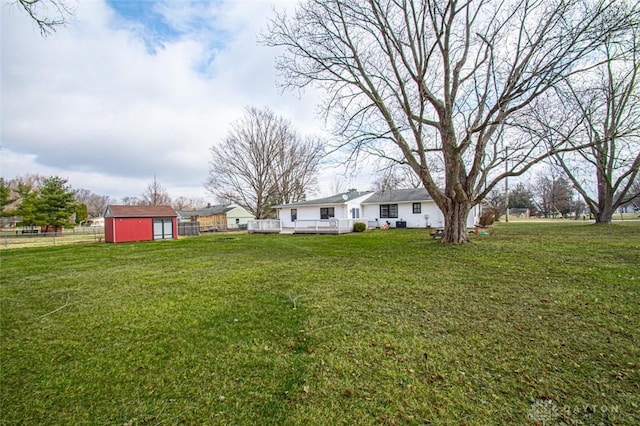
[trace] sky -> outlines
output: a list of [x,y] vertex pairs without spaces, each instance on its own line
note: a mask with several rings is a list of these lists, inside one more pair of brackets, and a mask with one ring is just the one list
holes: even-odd
[[[76,10],[72,22],[45,38],[28,16],[11,1],[1,0],[0,110],[0,176],[9,179],[27,174],[64,177],[75,190],[81,188],[119,200],[126,196],[140,196],[155,177],[173,199],[181,196],[215,201],[202,185],[208,174],[210,148],[220,143],[247,106],[266,107],[290,121],[297,132],[329,137],[317,113],[321,95],[311,89],[302,94],[282,91],[277,85],[278,79],[274,66],[278,50],[257,44],[258,33],[265,29],[273,10],[294,10],[295,0],[66,0]],[[324,165],[319,178],[320,186],[315,195],[324,196],[349,188],[369,189],[370,175],[353,176],[341,165]]]

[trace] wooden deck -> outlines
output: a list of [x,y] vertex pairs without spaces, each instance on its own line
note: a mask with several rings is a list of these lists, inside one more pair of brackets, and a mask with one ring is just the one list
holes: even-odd
[[340,234],[353,232],[353,225],[356,220],[350,219],[334,219],[310,220],[299,220],[295,222],[293,227],[283,227],[280,220],[269,219],[267,220],[258,220],[250,221],[248,225],[248,231],[251,233],[270,233],[293,234]]

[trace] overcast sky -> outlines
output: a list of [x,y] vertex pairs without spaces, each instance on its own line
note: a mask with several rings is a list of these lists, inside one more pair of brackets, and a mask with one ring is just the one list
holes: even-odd
[[[68,178],[73,188],[84,188],[119,200],[125,196],[140,196],[155,175],[173,198],[182,196],[212,199],[202,186],[208,171],[209,149],[226,135],[232,122],[240,118],[245,106],[268,107],[291,122],[300,133],[321,133],[323,125],[315,113],[319,98],[309,91],[301,96],[278,90],[274,65],[275,49],[257,45],[257,34],[264,29],[273,9],[293,8],[294,0],[143,1],[135,0],[67,0],[76,10],[73,22],[44,39],[34,23],[12,1],[0,0],[2,4],[1,39],[1,144],[0,175],[8,179],[29,173]],[[343,177],[344,168],[323,167],[319,195],[331,195],[338,178],[343,188],[369,189],[368,177]]]

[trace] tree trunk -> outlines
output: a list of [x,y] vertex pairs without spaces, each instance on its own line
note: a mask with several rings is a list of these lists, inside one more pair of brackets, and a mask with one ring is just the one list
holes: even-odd
[[443,211],[445,222],[444,234],[442,238],[442,243],[461,244],[468,243],[469,239],[467,229],[467,218],[471,207],[469,202],[460,202],[455,200],[451,200]]
[[603,166],[599,165],[597,176],[598,180],[598,210],[595,214],[595,224],[610,224],[611,222],[614,210],[613,203],[614,192],[606,173],[602,172]]
[[598,210],[595,214],[595,224],[609,224],[611,223],[614,211],[613,206],[613,201],[611,196],[604,195],[600,198],[599,203]]

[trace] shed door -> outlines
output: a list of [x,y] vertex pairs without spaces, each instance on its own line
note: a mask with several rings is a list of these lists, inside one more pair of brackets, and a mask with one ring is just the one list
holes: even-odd
[[172,219],[153,219],[153,236],[154,240],[169,239],[173,239],[173,223]]

